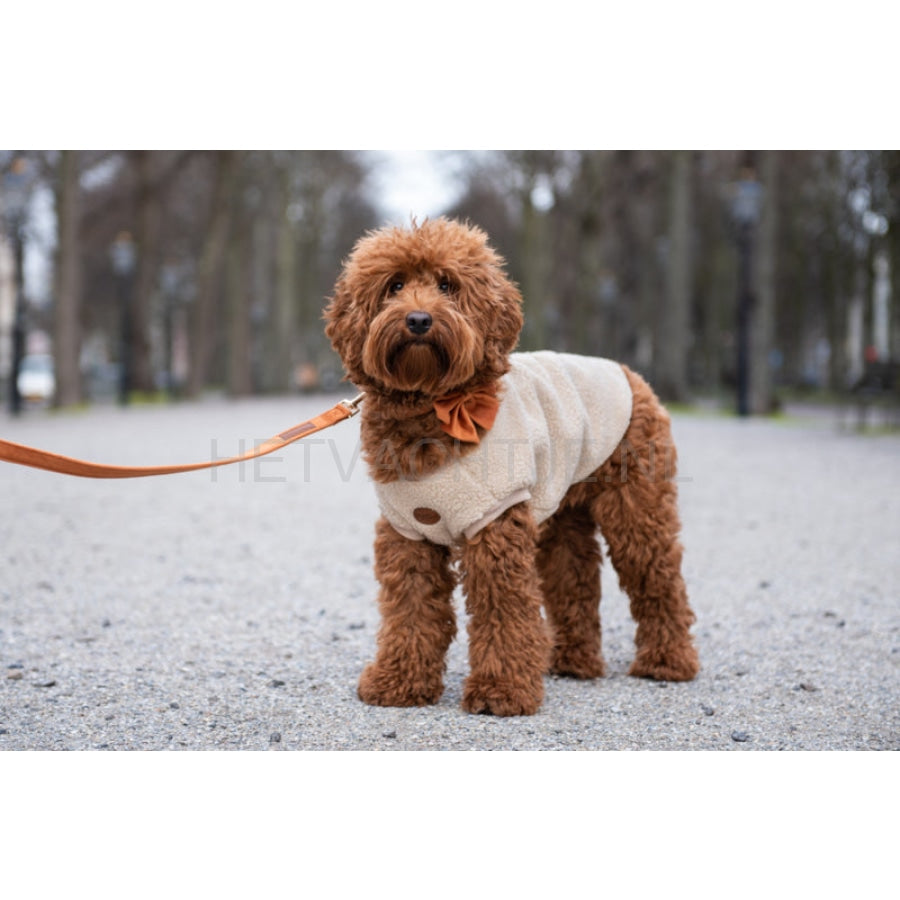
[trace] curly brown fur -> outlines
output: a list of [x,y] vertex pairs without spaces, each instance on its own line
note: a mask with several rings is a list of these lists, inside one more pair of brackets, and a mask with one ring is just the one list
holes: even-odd
[[601,551],[596,535],[596,526],[587,507],[569,507],[559,511],[543,525],[536,560],[546,611],[554,638],[551,666],[552,673],[581,678],[595,678],[606,674],[601,653],[601,629],[599,612]]
[[382,622],[378,635],[376,661],[365,668],[357,691],[362,700],[373,705],[394,706],[426,705],[436,703],[443,691],[444,657],[456,631],[455,617],[451,601],[455,580],[450,570],[450,550],[425,542],[412,542],[398,534],[385,519],[380,519],[377,525],[375,547],[375,573],[382,587],[378,599]]
[[549,665],[551,638],[541,615],[541,595],[535,565],[537,530],[530,512],[524,504],[518,504],[485,527],[461,549],[462,580],[469,617],[469,656],[471,672],[464,687],[463,708],[474,713],[485,712],[503,716],[534,714],[543,700],[543,676]]
[[[390,228],[365,235],[357,244],[342,271],[326,313],[326,333],[344,363],[349,380],[367,393],[361,446],[373,478],[385,482],[431,472],[454,455],[469,451],[442,431],[432,406],[434,398],[458,389],[470,389],[494,383],[509,370],[508,355],[517,342],[523,322],[519,292],[503,273],[503,262],[479,229],[440,219],[408,229]],[[405,325],[406,316],[414,311],[431,315],[434,325],[424,336],[411,335]]]
[[[505,715],[534,714],[543,700],[543,677],[547,670],[584,679],[602,676],[598,526],[602,532],[637,624],[637,654],[629,674],[669,680],[692,679],[699,667],[689,631],[693,618],[680,572],[681,554],[674,474],[675,459],[668,416],[645,381],[626,369],[633,392],[633,417],[619,448],[589,479],[572,486],[555,514],[538,528],[527,504],[517,504],[454,550],[402,537],[384,518],[378,522],[375,547],[381,620],[375,661],[362,672],[358,696],[371,705],[409,706],[436,703],[443,691],[444,656],[456,630],[451,598],[455,582],[452,563],[455,556],[466,596],[471,671],[463,690],[465,710]],[[503,262],[478,228],[441,219],[404,229],[388,228],[364,236],[347,259],[326,312],[326,332],[342,359],[350,380],[366,392],[361,429],[362,448],[373,478],[380,483],[427,474],[473,448],[442,431],[432,403],[443,394],[493,385],[509,368],[508,358],[522,327],[521,296],[503,272]],[[419,333],[410,317],[428,317],[428,327]]]
[[671,436],[670,418],[649,385],[638,375],[623,366],[633,392],[632,420],[617,450],[588,480],[571,487],[558,511],[545,526],[576,511],[588,515],[607,541],[611,561],[629,598],[632,615],[638,625],[635,640],[638,652],[628,674],[672,681],[691,680],[699,670],[699,660],[689,630],[696,618],[689,606],[681,569],[682,553],[676,482],[677,451]]

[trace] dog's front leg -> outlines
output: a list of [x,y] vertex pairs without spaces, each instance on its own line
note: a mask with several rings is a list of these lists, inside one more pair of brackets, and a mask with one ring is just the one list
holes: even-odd
[[442,694],[446,652],[457,630],[451,598],[455,583],[450,567],[450,549],[423,541],[411,540],[400,535],[385,519],[380,519],[376,529],[375,556],[375,573],[382,586],[378,601],[382,619],[377,640],[376,660],[363,670],[358,689],[359,698],[370,705],[391,706],[420,706],[436,703]]
[[542,702],[544,691],[543,677],[548,668],[551,643],[547,627],[541,616],[541,595],[536,567],[537,529],[527,504],[518,504],[481,530],[462,550],[462,574],[469,617],[469,652],[471,672],[464,687],[463,706],[467,711],[505,716],[534,714]]

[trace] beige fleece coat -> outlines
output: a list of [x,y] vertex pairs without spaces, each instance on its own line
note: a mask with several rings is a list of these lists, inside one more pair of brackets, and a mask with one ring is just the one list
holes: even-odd
[[620,442],[631,420],[632,391],[621,365],[609,360],[543,351],[511,355],[511,371],[501,379],[499,410],[493,427],[484,435],[477,449],[419,480],[375,484],[381,511],[396,530],[408,538],[449,545],[464,538],[468,539],[516,503],[529,501],[535,520],[541,523],[554,513],[571,485],[586,478],[610,456]]

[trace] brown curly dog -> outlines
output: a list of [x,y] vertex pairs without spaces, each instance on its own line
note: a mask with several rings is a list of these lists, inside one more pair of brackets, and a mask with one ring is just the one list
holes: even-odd
[[378,601],[382,618],[375,660],[363,670],[357,693],[365,703],[387,706],[434,705],[442,695],[446,652],[457,630],[451,596],[459,576],[467,599],[470,670],[461,701],[466,711],[506,716],[535,714],[543,701],[545,672],[590,679],[604,675],[599,610],[601,552],[596,533],[600,529],[636,622],[636,656],[628,674],[663,680],[691,680],[700,668],[689,630],[694,620],[682,577],[673,446],[668,415],[640,376],[608,360],[551,353],[513,353],[522,326],[521,297],[482,230],[440,218],[407,229],[387,228],[362,237],[345,263],[325,315],[326,331],[352,382],[365,392],[361,423],[362,448],[384,513],[376,528],[375,571],[381,587]]

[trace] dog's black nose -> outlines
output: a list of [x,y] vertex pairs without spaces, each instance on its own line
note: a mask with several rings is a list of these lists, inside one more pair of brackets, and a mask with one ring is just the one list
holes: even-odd
[[421,335],[426,333],[430,328],[432,324],[432,316],[426,312],[420,311],[415,311],[407,314],[406,319],[406,324],[409,331],[416,335]]

